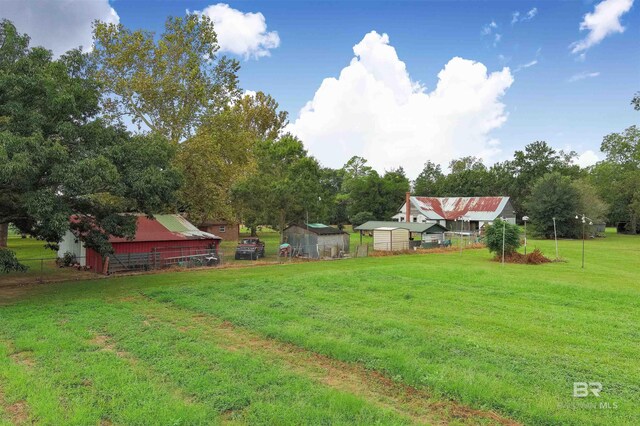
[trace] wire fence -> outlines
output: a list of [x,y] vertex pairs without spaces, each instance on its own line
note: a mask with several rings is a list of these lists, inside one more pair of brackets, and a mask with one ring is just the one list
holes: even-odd
[[334,260],[366,257],[371,255],[376,251],[400,251],[452,247],[461,249],[479,242],[479,235],[475,233],[464,233],[448,232],[434,237],[425,236],[422,240],[383,243],[370,241],[359,244],[331,244],[283,245],[270,248],[269,253],[259,249],[241,254],[235,249],[224,250],[214,247],[155,247],[139,252],[115,253],[103,258],[94,256],[75,256],[68,253],[61,257],[18,258],[19,262],[28,267],[27,272],[6,274],[0,277],[0,283],[20,283],[84,279],[100,273],[106,275],[133,272],[140,272],[175,268],[216,268],[235,264],[239,266],[255,263],[283,263],[310,260]]

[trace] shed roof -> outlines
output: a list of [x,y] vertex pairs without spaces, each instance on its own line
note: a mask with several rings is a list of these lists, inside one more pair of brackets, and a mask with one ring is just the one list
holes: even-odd
[[482,221],[490,221],[496,219],[506,206],[509,201],[509,197],[496,196],[494,197],[416,197],[414,196],[410,198],[411,205],[416,208],[427,218],[433,220],[456,220],[462,217],[467,220]]
[[425,223],[407,222],[381,221],[369,221],[353,229],[361,232],[362,231],[369,231],[383,227],[389,227],[406,229],[414,233],[428,233],[429,231],[432,233],[438,233],[447,231],[447,228],[434,221],[430,221]]
[[319,223],[310,224],[304,225],[291,225],[284,230],[286,230],[294,226],[299,227],[309,232],[313,233],[317,235],[325,235],[344,234],[348,234],[347,232],[330,226]]
[[207,240],[222,240],[218,236],[200,230],[181,216],[176,214],[169,214],[155,215],[152,220],[145,215],[139,214],[137,217],[137,228],[135,238],[132,240],[112,236],[108,239],[111,243],[132,242],[159,241]]
[[405,230],[407,229],[405,228],[393,227],[389,226],[385,226],[383,227],[379,227],[374,229],[374,230],[379,231],[391,231],[400,229]]

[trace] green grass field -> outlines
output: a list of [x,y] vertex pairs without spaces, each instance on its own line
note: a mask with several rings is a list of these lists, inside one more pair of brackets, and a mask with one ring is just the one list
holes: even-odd
[[[607,233],[608,238],[586,241],[586,269],[580,269],[581,241],[560,241],[560,256],[567,261],[535,266],[496,264],[486,250],[469,250],[458,253],[373,257],[332,262],[320,262],[145,275],[36,286],[12,293],[0,308],[0,423],[77,424],[399,424],[422,423],[486,424],[514,422],[528,424],[640,424],[640,238]],[[573,398],[573,382],[601,382],[601,397]],[[530,241],[529,248],[536,246],[553,257],[553,241]]]

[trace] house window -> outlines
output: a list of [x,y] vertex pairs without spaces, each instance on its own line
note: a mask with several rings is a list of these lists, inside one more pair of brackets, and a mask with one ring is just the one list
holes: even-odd
[[226,227],[224,226],[219,226],[219,232],[222,233],[226,232]]
[[418,218],[417,217],[413,217],[413,222],[417,222],[418,220]]

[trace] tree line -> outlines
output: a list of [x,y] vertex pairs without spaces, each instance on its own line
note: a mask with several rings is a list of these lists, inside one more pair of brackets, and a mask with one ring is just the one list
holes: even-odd
[[[135,232],[135,217],[121,213],[147,213],[180,212],[197,224],[209,220],[240,221],[255,231],[262,224],[281,230],[289,223],[306,221],[356,225],[371,219],[389,220],[402,204],[407,190],[417,195],[444,196],[510,195],[519,216],[527,214],[538,219],[537,226],[544,235],[547,215],[578,211],[612,224],[623,220],[635,228],[640,210],[640,138],[636,126],[605,137],[601,147],[607,159],[585,170],[574,164],[575,154],[555,150],[543,141],[534,142],[514,154],[513,159],[487,167],[475,156],[452,160],[448,174],[429,160],[415,181],[410,181],[401,167],[380,173],[370,167],[365,158],[353,157],[340,169],[325,168],[305,150],[303,141],[285,131],[289,118],[273,97],[262,92],[244,95],[238,76],[240,64],[220,54],[214,26],[206,16],[192,14],[167,19],[163,34],[128,29],[121,24],[94,23],[94,46],[90,54],[75,48],[57,59],[45,48],[30,46],[28,34],[20,34],[9,20],[0,23],[0,247],[5,245],[9,223],[21,233],[55,246],[69,228],[88,246],[103,254],[110,253],[109,236],[132,237]],[[574,232],[567,215],[567,237]],[[631,103],[639,110],[638,95]],[[9,259],[6,249],[0,258]],[[128,122],[138,130],[128,130]]]

